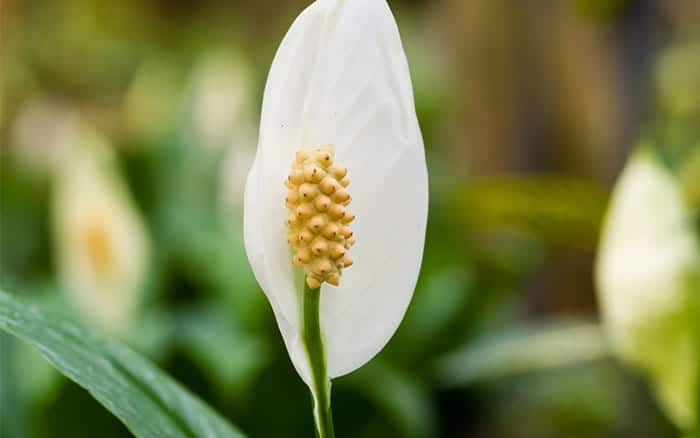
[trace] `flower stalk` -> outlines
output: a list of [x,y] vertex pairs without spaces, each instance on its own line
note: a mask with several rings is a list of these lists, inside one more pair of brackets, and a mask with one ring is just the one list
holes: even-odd
[[310,387],[313,399],[313,409],[317,438],[334,438],[334,432],[331,407],[331,384],[327,374],[326,361],[320,325],[320,288],[311,289],[305,281],[305,286],[303,298],[303,311],[304,315],[303,338],[308,356],[312,379]]

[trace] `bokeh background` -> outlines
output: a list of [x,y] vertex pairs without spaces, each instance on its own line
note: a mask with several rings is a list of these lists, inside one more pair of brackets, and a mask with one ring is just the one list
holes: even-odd
[[[431,178],[431,205],[424,263],[415,297],[397,334],[382,353],[362,369],[333,382],[336,429],[339,437],[673,437],[678,433],[655,402],[646,379],[612,359],[599,320],[593,270],[600,227],[614,181],[634,147],[646,140],[658,145],[681,174],[700,141],[700,4],[695,0],[391,0],[410,65]],[[249,268],[242,244],[242,190],[255,147],[262,89],[274,52],[294,17],[309,3],[301,0],[121,0],[1,0],[0,5],[0,284],[2,288],[121,340],[147,356],[253,437],[313,437],[309,394],[290,363],[270,309]],[[0,334],[0,437],[125,437],[130,433],[85,391],[59,375],[28,347]],[[700,170],[680,175],[691,193],[699,194]]]

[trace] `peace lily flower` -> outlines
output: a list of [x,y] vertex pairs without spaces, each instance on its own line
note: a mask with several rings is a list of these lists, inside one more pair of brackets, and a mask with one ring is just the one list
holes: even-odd
[[132,322],[141,300],[141,292],[149,258],[150,248],[145,226],[132,204],[127,192],[114,167],[112,151],[94,134],[83,131],[74,136],[70,158],[64,166],[57,171],[53,201],[53,223],[59,273],[71,303],[90,323],[112,335],[124,335]]
[[700,364],[700,248],[692,229],[692,217],[678,182],[658,160],[651,150],[642,149],[634,155],[617,184],[604,228],[597,264],[596,280],[605,324],[616,352],[622,359],[646,372],[653,381],[658,398],[669,415],[680,428],[688,429],[695,426],[698,397]]
[[362,366],[381,350],[395,332],[412,297],[421,262],[427,217],[428,197],[427,171],[421,134],[416,117],[410,76],[398,29],[385,0],[317,0],[299,16],[280,45],[270,71],[264,95],[257,153],[247,181],[244,205],[245,244],[255,276],[269,300],[293,364],[314,395],[314,412],[320,436],[331,435],[329,378],[339,377]]

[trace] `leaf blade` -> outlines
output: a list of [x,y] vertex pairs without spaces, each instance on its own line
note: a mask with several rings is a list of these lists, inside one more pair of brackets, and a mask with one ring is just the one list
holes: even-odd
[[243,435],[201,401],[151,363],[128,348],[113,341],[101,340],[72,322],[56,319],[0,291],[0,329],[7,332],[32,345],[64,375],[86,389],[90,394],[119,419],[138,437],[239,437]]

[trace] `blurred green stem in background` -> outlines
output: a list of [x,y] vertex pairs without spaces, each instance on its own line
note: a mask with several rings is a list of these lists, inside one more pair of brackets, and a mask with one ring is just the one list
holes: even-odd
[[319,438],[334,438],[334,432],[331,408],[331,387],[327,372],[325,354],[321,332],[319,307],[320,301],[320,288],[311,289],[304,280],[305,287],[303,297],[303,303],[304,323],[302,336],[309,358],[309,363],[311,375],[311,390],[313,398],[314,419],[316,426],[316,433]]
[[543,323],[515,326],[511,328],[469,343],[453,352],[439,359],[435,365],[436,377],[441,384],[447,387],[461,386],[534,372],[554,369],[607,359],[610,353],[603,331],[599,324],[593,321],[562,320]]

